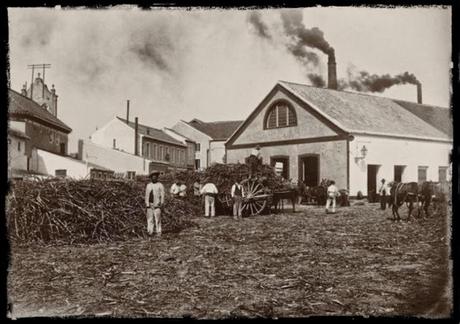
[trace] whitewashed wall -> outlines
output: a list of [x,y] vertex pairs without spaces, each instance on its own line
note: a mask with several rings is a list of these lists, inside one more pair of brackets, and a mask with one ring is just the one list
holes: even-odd
[[226,149],[225,148],[225,141],[212,141],[210,142],[209,153],[209,162],[210,164],[215,163],[225,163],[224,158]]
[[[388,181],[394,181],[394,165],[406,165],[402,178],[402,182],[417,182],[418,178],[418,166],[428,166],[427,173],[427,180],[438,181],[438,167],[443,166],[447,167],[449,164],[448,156],[452,148],[452,144],[414,140],[377,137],[356,135],[354,140],[350,142],[350,153],[349,157],[350,173],[350,194],[355,196],[359,190],[365,195],[367,195],[367,165],[370,164],[380,165],[377,175],[377,185],[383,177]],[[363,159],[354,159],[361,155],[360,150],[364,144],[368,150],[367,156]]]
[[199,131],[187,124],[182,121],[177,122],[172,128],[172,129],[190,139],[200,144],[200,151],[195,151],[195,159],[200,159],[200,168],[207,168],[208,154],[208,150],[210,147],[210,142],[211,138],[205,134]]
[[89,174],[90,170],[84,162],[60,155],[59,155],[42,150],[38,149],[33,149],[31,158],[30,165],[31,170],[43,174],[50,175],[54,176],[56,170],[61,169],[65,169],[67,173],[67,177],[70,177],[78,179],[81,178],[85,178]]
[[83,145],[80,145],[81,151],[79,153],[83,160],[90,162],[117,172],[121,172],[124,173],[128,171],[135,171],[137,175],[146,175],[149,171],[149,164],[151,161],[140,156],[136,156],[128,153],[115,150],[111,148],[104,147],[87,140],[83,140]]
[[23,170],[21,171],[27,170],[27,156],[25,150],[26,145],[25,144],[25,140],[14,136],[8,136],[10,142],[8,146],[8,169],[11,170]]
[[10,120],[9,122],[9,126],[12,130],[13,129],[20,131],[24,133],[26,132],[26,126],[25,122],[20,121],[16,121]]
[[[113,139],[117,140],[116,141],[116,148],[132,154],[134,154],[134,129],[129,126],[125,123],[116,118],[114,118],[109,122],[101,128],[94,132],[91,136],[91,140],[92,142],[101,146],[109,148],[113,148]],[[140,147],[141,140],[139,135],[139,149]]]

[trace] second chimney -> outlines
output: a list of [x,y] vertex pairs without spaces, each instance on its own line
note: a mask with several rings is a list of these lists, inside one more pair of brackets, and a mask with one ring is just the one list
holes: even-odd
[[422,87],[421,83],[417,83],[417,102],[418,104],[422,104]]
[[138,148],[138,117],[135,117],[135,131],[134,152],[135,155],[139,155]]
[[332,49],[328,56],[328,88],[331,89],[337,90],[337,73],[336,68],[335,51]]
[[127,125],[129,122],[129,114],[130,102],[131,101],[127,100],[127,105],[126,120]]

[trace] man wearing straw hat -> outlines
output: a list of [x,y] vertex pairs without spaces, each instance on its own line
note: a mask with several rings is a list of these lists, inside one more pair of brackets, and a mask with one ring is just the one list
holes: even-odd
[[153,235],[154,223],[155,221],[155,228],[157,236],[160,237],[161,235],[161,209],[164,203],[164,186],[158,181],[159,171],[154,171],[149,175],[151,182],[146,185],[145,201],[147,212],[147,230],[149,235]]

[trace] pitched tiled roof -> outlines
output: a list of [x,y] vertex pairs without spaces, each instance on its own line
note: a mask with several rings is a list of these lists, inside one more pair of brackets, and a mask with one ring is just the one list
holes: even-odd
[[295,83],[280,81],[279,83],[284,88],[318,111],[337,126],[347,132],[364,133],[370,134],[420,138],[427,139],[450,140],[449,136],[428,123],[423,119],[419,117],[393,100],[388,98],[374,96],[366,94],[349,92],[316,87]]
[[165,126],[165,129],[169,131],[178,135],[179,136],[183,137],[185,141],[191,142],[195,143],[195,141],[185,136],[170,128],[166,128]]
[[198,119],[194,119],[187,123],[198,130],[204,133],[209,136],[214,140],[227,140],[233,133],[243,122],[243,120],[229,121],[204,122]]
[[[186,146],[186,145],[167,134],[162,130],[151,127],[138,123],[138,130],[139,134],[152,139],[164,142],[171,144],[182,146]],[[130,121],[128,125],[134,129],[135,127],[135,123]],[[123,122],[126,123],[126,119],[121,118],[117,116],[118,119]]]
[[451,115],[450,109],[436,106],[434,106],[399,100],[393,100],[401,106],[417,116],[447,135],[452,138],[453,136],[453,121]]
[[36,118],[44,122],[52,125],[58,128],[67,133],[71,133],[72,129],[37,103],[29,98],[22,95],[11,89],[8,89],[9,99],[9,115],[27,116],[31,117]]

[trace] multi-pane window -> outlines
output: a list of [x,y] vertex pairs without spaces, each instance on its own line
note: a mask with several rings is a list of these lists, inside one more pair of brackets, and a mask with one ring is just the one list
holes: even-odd
[[297,124],[297,121],[294,109],[288,104],[283,102],[279,102],[271,107],[268,111],[268,114],[266,118],[266,122],[265,129],[276,128],[294,126]]
[[163,151],[163,146],[161,145],[159,145],[159,155],[158,159],[160,160],[164,160]]
[[200,151],[200,143],[195,143],[195,151],[198,152]]
[[427,180],[427,171],[428,167],[426,166],[419,166],[418,169],[418,183],[423,182]]
[[153,158],[154,160],[157,159],[157,154],[158,156],[157,151],[157,145],[155,144],[153,144],[153,151],[152,149],[153,153]]

